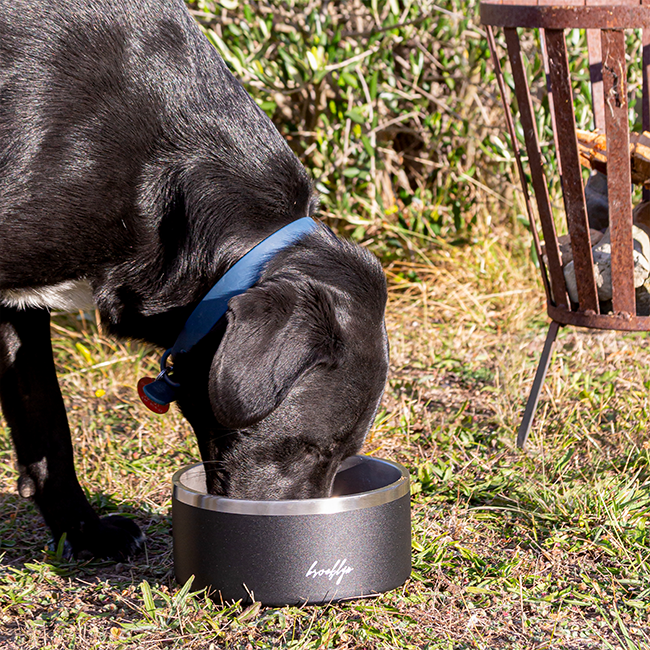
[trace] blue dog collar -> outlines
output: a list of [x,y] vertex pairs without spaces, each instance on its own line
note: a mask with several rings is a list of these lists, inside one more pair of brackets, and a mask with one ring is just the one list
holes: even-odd
[[164,353],[161,359],[161,371],[157,378],[141,388],[145,396],[156,405],[165,406],[176,399],[176,395],[180,385],[172,380],[170,376],[173,366],[167,366],[168,358],[187,352],[210,332],[227,311],[229,300],[233,297],[243,293],[256,284],[269,261],[278,253],[308,234],[318,229],[318,222],[309,217],[304,217],[285,226],[274,233],[255,246],[234,264],[211,289],[191,314],[173,346]]

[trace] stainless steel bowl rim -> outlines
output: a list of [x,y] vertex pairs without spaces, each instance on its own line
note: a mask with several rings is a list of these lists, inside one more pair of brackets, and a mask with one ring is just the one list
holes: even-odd
[[202,467],[203,463],[199,462],[179,469],[173,476],[173,498],[185,504],[210,511],[244,515],[271,516],[318,515],[353,511],[373,507],[392,502],[408,494],[410,490],[408,471],[397,462],[367,456],[363,458],[375,463],[383,463],[391,466],[399,471],[399,479],[384,487],[356,494],[334,497],[299,500],[265,501],[234,499],[208,494],[191,489],[181,482],[182,476],[193,469]]

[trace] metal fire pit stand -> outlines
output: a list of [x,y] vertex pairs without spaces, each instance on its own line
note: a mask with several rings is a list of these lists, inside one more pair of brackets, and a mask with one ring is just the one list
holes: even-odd
[[[506,115],[507,126],[516,158],[535,247],[539,261],[551,324],[517,439],[518,448],[525,446],[559,327],[565,325],[626,331],[650,331],[650,316],[636,316],[634,277],[630,154],[625,52],[625,29],[641,30],[643,46],[642,73],[643,80],[642,123],[644,130],[650,130],[650,105],[648,99],[650,75],[650,5],[647,0],[624,1],[605,5],[602,0],[557,0],[551,5],[543,0],[519,0],[499,2],[480,2],[481,20],[486,30]],[[576,28],[587,30],[594,127],[605,132],[607,141],[607,179],[611,241],[612,311],[602,314],[595,281],[582,174],[578,151],[572,89],[564,30]],[[564,206],[575,268],[578,303],[572,303],[567,293],[557,237],[520,39],[520,31],[537,28],[542,49]],[[514,81],[519,117],[523,130],[531,182],[545,246],[546,261],[542,254],[537,220],[534,213],[515,134],[514,119],[507,96],[493,30],[502,27]]]

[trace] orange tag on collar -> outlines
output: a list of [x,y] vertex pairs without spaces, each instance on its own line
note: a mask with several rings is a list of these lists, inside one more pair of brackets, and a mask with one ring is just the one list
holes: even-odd
[[148,397],[144,391],[144,386],[145,386],[155,381],[155,379],[150,377],[143,377],[138,381],[137,387],[138,395],[145,406],[152,411],[158,414],[165,414],[169,409],[169,404],[162,405],[155,402]]

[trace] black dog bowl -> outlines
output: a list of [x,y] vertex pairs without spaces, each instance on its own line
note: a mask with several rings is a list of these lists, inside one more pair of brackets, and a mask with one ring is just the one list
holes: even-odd
[[375,595],[400,586],[409,577],[411,569],[410,496],[408,473],[400,464],[367,456],[355,456],[344,461],[335,479],[332,498],[278,501],[258,501],[230,499],[207,494],[203,464],[199,463],[180,470],[174,474],[172,509],[175,573],[178,581],[183,584],[193,575],[192,588],[208,588],[214,599],[253,601],[274,606],[322,603]]

